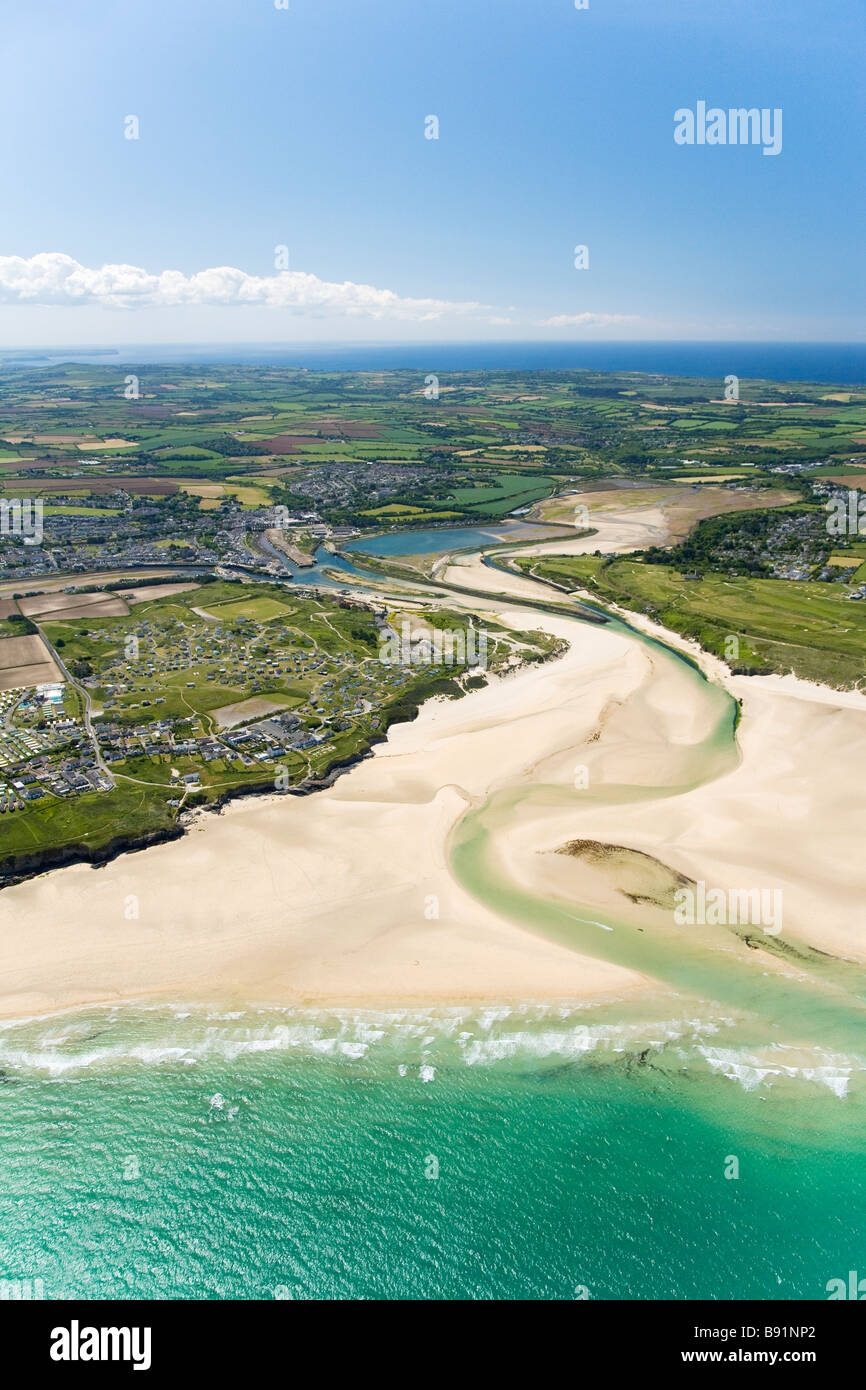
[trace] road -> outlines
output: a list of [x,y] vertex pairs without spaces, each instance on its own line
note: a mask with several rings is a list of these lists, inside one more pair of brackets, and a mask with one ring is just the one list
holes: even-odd
[[84,708],[83,720],[86,732],[93,748],[98,767],[113,789],[116,785],[114,777],[104,760],[95,730],[92,723],[92,699],[85,687],[75,680],[62,658],[37,621],[31,618],[51,656],[68,683],[81,694]]

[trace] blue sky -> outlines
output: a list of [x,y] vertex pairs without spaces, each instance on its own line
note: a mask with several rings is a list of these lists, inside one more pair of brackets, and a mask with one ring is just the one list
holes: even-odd
[[[291,0],[285,12],[268,0],[41,1],[37,6],[2,0],[3,81],[0,85],[0,137],[4,190],[0,229],[0,343],[15,344],[144,342],[623,338],[850,340],[863,338],[863,5],[857,0],[818,5],[800,0],[592,0],[583,12],[570,0]],[[710,106],[783,109],[783,147],[775,158],[755,146],[677,146],[673,112],[702,100]],[[589,246],[589,270],[573,268],[574,245]],[[439,117],[439,140],[424,139],[425,116]],[[275,267],[275,246],[289,247],[289,273]],[[140,119],[139,139],[123,138],[127,115]],[[242,274],[201,279],[200,272],[222,266]],[[138,271],[98,273],[105,265],[135,267]]]

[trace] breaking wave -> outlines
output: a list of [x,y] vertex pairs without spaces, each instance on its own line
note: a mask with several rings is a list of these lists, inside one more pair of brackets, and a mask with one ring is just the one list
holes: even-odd
[[694,1006],[649,1017],[630,1006],[531,1003],[499,1006],[376,1010],[342,1009],[250,1009],[224,1012],[197,1006],[110,1007],[0,1024],[0,1082],[33,1073],[52,1080],[83,1073],[141,1067],[192,1068],[214,1062],[230,1063],[271,1053],[278,1059],[385,1068],[386,1074],[430,1084],[443,1068],[504,1068],[517,1073],[544,1073],[570,1066],[637,1068],[664,1078],[690,1073],[733,1083],[745,1091],[794,1086],[816,1087],[843,1100],[855,1088],[866,1091],[866,1059],[815,1047],[759,1042],[745,1036],[741,1020],[718,1014],[695,1015]]

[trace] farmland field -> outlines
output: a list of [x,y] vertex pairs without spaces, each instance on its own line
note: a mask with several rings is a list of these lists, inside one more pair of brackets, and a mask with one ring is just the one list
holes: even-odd
[[125,616],[129,611],[122,598],[107,596],[103,593],[64,594],[48,594],[21,598],[18,602],[21,613],[28,617],[49,619],[57,621],[102,616]]
[[62,679],[56,664],[51,658],[41,638],[35,634],[0,638],[0,691],[56,681]]

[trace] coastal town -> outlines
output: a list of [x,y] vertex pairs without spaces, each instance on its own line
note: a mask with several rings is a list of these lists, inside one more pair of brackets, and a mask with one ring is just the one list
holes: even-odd
[[[250,585],[212,580],[202,585],[189,581],[140,589],[143,598],[134,606],[117,592],[97,589],[86,596],[69,594],[77,619],[71,626],[62,595],[40,619],[40,640],[69,666],[70,684],[59,682],[7,688],[0,699],[0,774],[8,779],[2,809],[19,809],[41,797],[110,790],[116,785],[114,771],[135,764],[139,774],[148,761],[178,763],[184,770],[171,769],[168,777],[186,791],[201,784],[201,773],[186,768],[191,761],[227,775],[273,766],[286,757],[297,759],[362,721],[371,733],[380,725],[383,701],[413,682],[412,671],[381,666],[373,644],[369,656],[359,656],[351,636],[334,627],[327,606],[293,592],[291,605],[273,597],[250,597]],[[343,598],[330,604],[335,618],[351,616],[369,624],[368,641],[386,626],[381,614],[363,612]],[[296,623],[321,612],[329,651]],[[82,714],[85,699],[94,705],[89,731]],[[211,609],[180,601],[189,595],[202,596]],[[215,691],[224,691],[229,704],[214,705]],[[24,601],[32,612],[38,596]]]
[[[395,719],[409,717],[429,694],[457,694],[480,662],[474,641],[442,646],[442,631],[463,633],[467,619],[444,608],[433,614],[334,589],[317,591],[289,576],[277,563],[253,567],[179,565],[167,574],[147,563],[44,589],[32,584],[0,606],[0,813],[22,830],[4,835],[5,875],[18,873],[38,852],[63,853],[63,836],[89,834],[96,853],[102,838],[112,843],[121,828],[131,844],[143,835],[167,832],[193,809],[252,791],[295,792],[321,784],[330,772],[361,757]],[[539,634],[519,643],[501,636],[490,643],[490,665],[506,669],[525,657],[542,658],[551,648]]]

